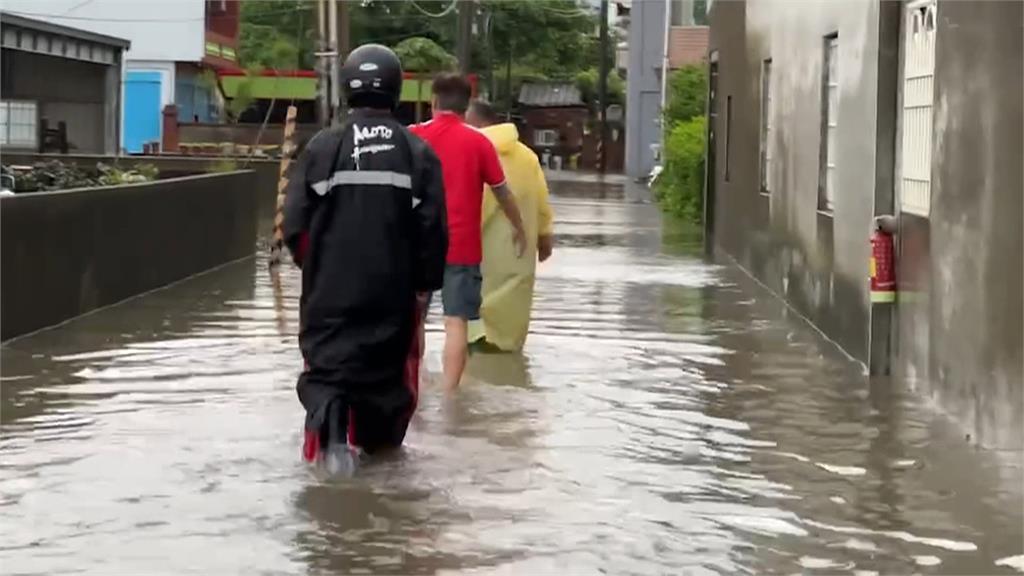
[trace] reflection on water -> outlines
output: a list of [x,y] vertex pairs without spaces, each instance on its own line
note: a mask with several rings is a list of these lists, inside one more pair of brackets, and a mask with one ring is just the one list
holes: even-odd
[[733,268],[707,264],[691,234],[674,228],[663,234],[656,210],[648,205],[571,194],[557,201],[559,245],[553,260],[541,268],[532,333],[524,355],[474,354],[463,390],[446,398],[435,384],[442,336],[435,313],[429,330],[426,387],[405,448],[397,454],[365,463],[353,480],[320,481],[299,460],[301,415],[293,384],[301,362],[296,346],[298,274],[288,267],[275,288],[261,260],[239,263],[3,347],[0,489],[0,561],[7,573],[184,573],[571,573],[908,572],[983,573],[1012,572],[1022,553],[1021,454],[994,455],[969,448],[952,428],[890,382],[865,382],[862,372]]

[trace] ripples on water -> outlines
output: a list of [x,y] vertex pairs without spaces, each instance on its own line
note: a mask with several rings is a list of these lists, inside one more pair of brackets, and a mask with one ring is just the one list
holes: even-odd
[[430,328],[425,392],[405,449],[397,456],[366,463],[352,481],[319,481],[298,459],[302,415],[292,387],[301,362],[296,348],[298,273],[285,268],[280,286],[273,285],[261,261],[245,261],[10,344],[3,349],[3,393],[0,561],[6,573],[551,573],[896,572],[991,573],[1021,564],[1020,454],[1002,458],[969,449],[952,428],[887,383],[867,384],[854,366],[734,269],[706,264],[686,235],[662,235],[653,207],[575,199],[558,202],[560,246],[538,281],[533,330],[525,355],[478,355],[472,359],[467,383],[455,398],[444,398],[433,381],[439,369],[440,329],[435,312]]

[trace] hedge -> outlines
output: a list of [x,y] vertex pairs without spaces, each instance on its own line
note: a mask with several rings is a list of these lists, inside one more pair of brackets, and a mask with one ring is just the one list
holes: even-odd
[[672,214],[690,221],[699,222],[702,214],[704,165],[705,117],[697,116],[688,120],[674,123],[666,138],[666,149],[663,170],[656,182],[655,193],[663,209]]
[[699,224],[702,214],[704,171],[704,151],[706,134],[704,112],[704,104],[706,96],[706,69],[702,66],[688,66],[673,73],[670,79],[664,122],[666,129],[663,157],[663,170],[655,183],[655,194],[665,212]]

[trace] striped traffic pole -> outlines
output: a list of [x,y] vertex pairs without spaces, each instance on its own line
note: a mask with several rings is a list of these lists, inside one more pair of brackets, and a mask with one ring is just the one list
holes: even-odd
[[282,143],[278,186],[276,200],[276,207],[269,265],[272,269],[280,264],[283,241],[284,207],[288,184],[288,170],[291,164],[295,150],[294,138],[297,110],[296,106],[289,106],[287,110]]

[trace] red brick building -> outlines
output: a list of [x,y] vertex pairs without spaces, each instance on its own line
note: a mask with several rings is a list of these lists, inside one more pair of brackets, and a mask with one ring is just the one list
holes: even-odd
[[538,154],[543,164],[549,167],[569,167],[572,161],[582,153],[585,127],[590,117],[590,112],[582,100],[580,90],[571,82],[536,82],[522,84],[518,100],[523,121],[520,131],[520,139]]
[[707,59],[710,29],[708,26],[674,26],[670,28],[669,41],[669,64],[672,69],[678,69],[687,65],[700,64]]
[[206,0],[205,47],[205,55],[204,62],[218,68],[238,68],[238,47],[240,27],[240,0]]

